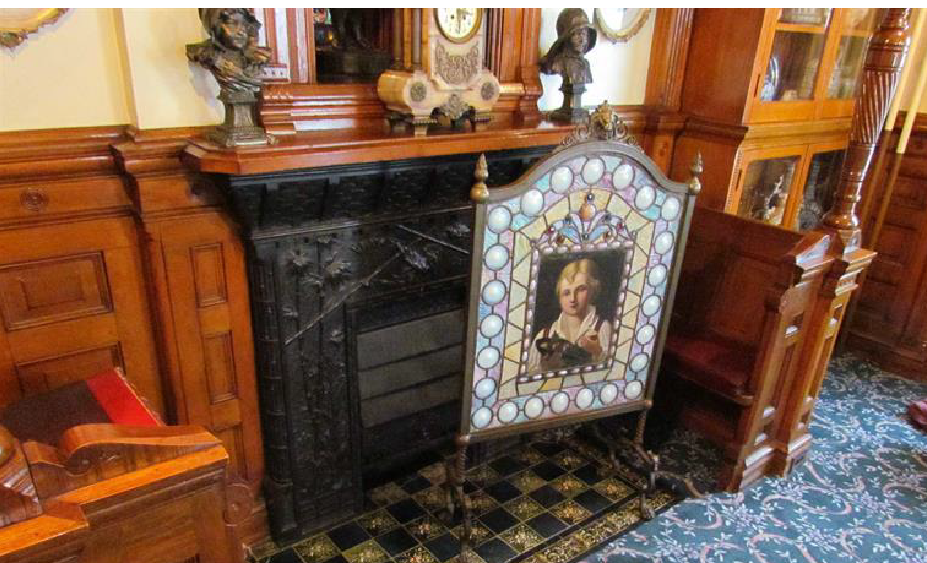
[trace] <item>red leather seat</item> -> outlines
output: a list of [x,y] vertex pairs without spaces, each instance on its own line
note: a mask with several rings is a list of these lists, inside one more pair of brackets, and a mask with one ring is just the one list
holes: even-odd
[[752,363],[755,353],[752,349],[735,343],[722,341],[715,337],[700,337],[696,335],[682,335],[671,333],[667,336],[664,354],[664,364],[680,376],[696,384],[723,395],[741,404],[749,404],[752,400],[752,395],[747,393],[747,387],[753,367]]

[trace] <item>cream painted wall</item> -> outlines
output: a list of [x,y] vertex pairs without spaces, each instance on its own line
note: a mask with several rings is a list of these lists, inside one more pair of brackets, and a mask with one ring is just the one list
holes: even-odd
[[216,98],[219,88],[211,74],[200,66],[188,63],[184,45],[205,39],[196,9],[77,9],[69,10],[55,25],[43,28],[14,50],[0,49],[0,131],[132,124],[142,129],[209,125],[221,122],[224,114],[221,104]]
[[14,49],[0,48],[0,131],[123,124],[130,119],[112,9],[71,9],[53,25],[45,27]]
[[116,9],[117,24],[121,24],[124,35],[125,57],[130,78],[130,94],[134,102],[136,117],[132,122],[141,129],[198,126],[215,124],[222,121],[224,114],[222,104],[216,98],[220,89],[212,75],[203,67],[187,62],[184,45],[200,41],[206,37],[195,8],[173,9]]
[[[642,30],[627,43],[613,43],[599,33],[595,47],[586,56],[590,63],[594,83],[588,84],[582,99],[584,106],[595,106],[606,100],[612,104],[642,104],[644,100],[651,45],[653,36],[655,15],[652,11]],[[543,111],[554,110],[562,105],[563,97],[560,88],[562,81],[561,76],[541,74],[543,94],[539,101],[539,108]],[[562,8],[542,8],[542,20],[539,41],[539,56],[543,56],[557,39],[556,20]],[[593,23],[594,8],[584,8]]]
[[[915,88],[919,75],[927,60],[927,24],[921,31],[915,52],[908,54],[906,65],[912,65],[905,83],[904,91],[900,93],[901,99],[899,110],[906,111],[910,105],[910,101],[913,97]],[[921,113],[927,112],[927,91],[921,97],[918,111]],[[913,10],[910,18],[910,22],[914,22],[917,16],[917,11],[925,8]]]
[[[186,61],[184,46],[206,38],[195,8],[145,9],[99,9],[77,8],[69,11],[55,25],[44,28],[14,50],[0,49],[0,131],[31,129],[132,124],[142,129],[211,125],[222,121],[223,109],[216,97],[219,90],[214,78],[204,69]],[[613,104],[635,104],[643,102],[654,19],[652,15],[645,27],[630,43],[614,44],[600,37],[594,50],[588,54],[594,78],[583,98],[586,105],[595,105],[606,99]],[[542,75],[544,93],[539,104],[542,110],[554,109],[561,104],[560,77]],[[560,9],[546,8],[542,10],[541,53],[545,52],[556,39],[555,21]]]

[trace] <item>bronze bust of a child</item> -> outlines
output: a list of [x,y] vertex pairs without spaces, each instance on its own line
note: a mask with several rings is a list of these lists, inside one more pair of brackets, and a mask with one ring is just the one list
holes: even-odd
[[226,147],[265,143],[267,139],[264,129],[258,125],[256,114],[257,95],[262,88],[261,71],[270,59],[270,50],[257,45],[260,23],[247,8],[200,8],[200,19],[210,38],[199,43],[187,45],[186,52],[188,59],[205,67],[212,73],[221,88],[219,99],[225,104],[226,116],[225,123],[208,135],[211,139]]
[[586,84],[592,82],[590,65],[584,55],[596,45],[597,34],[584,10],[580,8],[566,8],[559,14],[556,25],[558,38],[546,54],[539,61],[540,71],[546,74],[560,74],[563,80],[561,89],[564,93],[564,102],[562,107],[551,113],[552,119],[575,122],[584,120],[588,114],[581,106],[580,100]]

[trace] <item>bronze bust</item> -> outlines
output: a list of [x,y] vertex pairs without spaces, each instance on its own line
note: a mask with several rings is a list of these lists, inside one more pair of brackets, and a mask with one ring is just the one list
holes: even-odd
[[585,89],[585,84],[592,82],[590,65],[584,55],[596,45],[597,34],[584,10],[580,8],[566,8],[559,14],[556,25],[558,38],[546,54],[539,61],[540,71],[546,74],[560,74],[563,80],[561,89],[564,93],[563,106],[551,113],[551,118],[561,121],[583,122],[589,113],[581,108],[581,96]]
[[224,103],[226,111],[225,123],[209,136],[226,147],[247,144],[262,144],[266,142],[266,135],[262,127],[257,126],[255,116],[257,96],[262,86],[260,75],[263,67],[270,59],[270,49],[256,45],[260,23],[247,8],[199,8],[200,20],[209,35],[207,40],[186,46],[186,53],[189,60],[200,64],[210,70],[221,87],[219,98]]

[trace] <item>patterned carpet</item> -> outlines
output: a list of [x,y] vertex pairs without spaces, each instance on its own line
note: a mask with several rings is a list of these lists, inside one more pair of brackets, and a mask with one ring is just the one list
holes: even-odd
[[[684,563],[809,563],[888,562],[927,563],[927,435],[911,427],[905,419],[905,406],[927,395],[927,386],[895,377],[849,355],[832,361],[811,427],[815,442],[806,461],[786,479],[766,478],[741,494],[716,493],[678,503],[669,494],[660,493],[651,504],[663,512],[650,522],[640,522],[629,484],[636,477],[630,472],[613,473],[597,450],[574,438],[563,445],[533,443],[489,462],[483,472],[486,484],[480,497],[474,563],[614,563],[637,562]],[[439,463],[369,492],[370,510],[353,521],[306,539],[297,545],[257,559],[263,563],[444,563],[457,558],[459,528],[439,521],[445,504],[439,484],[443,476]],[[719,451],[692,433],[678,431],[660,450],[665,467],[688,473],[704,491],[714,488]]]
[[[913,400],[927,396],[927,386],[895,377],[849,355],[833,360],[817,405],[812,430],[815,442],[806,462],[785,479],[766,478],[742,494],[713,494],[702,500],[685,500],[653,519],[582,559],[590,563],[659,562],[663,563],[702,562],[825,563],[872,562],[927,563],[927,435],[908,425],[904,408]],[[697,478],[703,483],[712,481],[716,452],[691,434],[679,434],[664,448],[664,459],[676,463],[683,459],[698,467]]]

